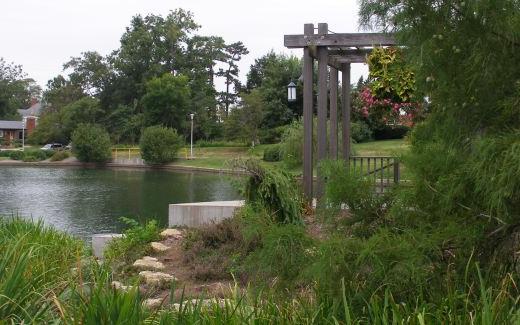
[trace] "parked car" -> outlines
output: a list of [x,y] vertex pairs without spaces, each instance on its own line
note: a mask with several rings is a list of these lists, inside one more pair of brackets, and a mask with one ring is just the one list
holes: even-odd
[[41,147],[41,150],[53,150],[57,151],[65,149],[64,148],[64,146],[60,143],[51,143],[49,144],[44,145],[46,146]]

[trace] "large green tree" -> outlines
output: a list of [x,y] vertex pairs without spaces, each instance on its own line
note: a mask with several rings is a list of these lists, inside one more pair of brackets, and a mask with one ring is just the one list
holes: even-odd
[[200,26],[194,21],[192,13],[181,8],[170,12],[166,17],[151,14],[144,17],[140,15],[135,16],[121,38],[121,47],[113,53],[114,66],[120,77],[119,84],[122,99],[124,104],[131,104],[134,99],[138,99],[144,94],[146,82],[154,77],[160,76],[167,72],[181,72],[185,65],[187,43],[192,35]]
[[[264,111],[263,128],[272,128],[290,123],[294,119],[302,116],[302,102],[300,95],[295,103],[288,103],[287,98],[287,85],[292,81],[297,82],[301,74],[301,61],[297,58],[293,56],[287,56],[283,54],[277,54],[272,51],[260,58],[256,59],[247,76],[247,91],[257,88],[265,103]],[[299,93],[301,94],[301,88]]]
[[[221,128],[218,107],[219,100],[231,105],[236,103],[239,86],[236,63],[247,51],[240,42],[229,45],[220,37],[194,35],[199,27],[190,12],[178,8],[165,16],[151,14],[144,16],[138,15],[133,18],[121,38],[120,47],[107,56],[103,56],[94,51],[87,51],[63,64],[67,76],[58,76],[49,82],[45,96],[49,104],[48,111],[57,111],[84,96],[91,96],[99,99],[99,105],[103,113],[99,121],[108,130],[115,141],[134,142],[139,138],[140,131],[145,125],[144,102],[143,98],[149,91],[147,84],[155,78],[160,78],[166,73],[185,76],[188,80],[190,111],[196,113],[195,138],[210,138],[219,136]],[[215,90],[215,78],[221,78],[228,84],[226,97]],[[223,72],[216,68],[219,63],[231,67]]]
[[80,99],[70,103],[56,110],[45,110],[38,122],[36,129],[30,136],[30,140],[35,143],[42,143],[55,142],[68,143],[74,130],[81,124],[97,124],[104,118],[104,113],[100,107],[99,100],[93,97],[85,96]]
[[21,66],[6,62],[3,58],[0,58],[0,119],[15,119],[19,118],[17,111],[17,109],[27,108],[30,104],[32,98],[39,98],[41,95],[41,88],[37,85],[33,79],[28,78],[26,74],[23,71]]
[[161,125],[179,130],[183,130],[188,116],[189,110],[190,89],[188,85],[189,80],[186,76],[180,75],[175,76],[170,73],[167,73],[162,76],[152,79],[146,85],[146,92],[142,99],[144,115],[144,121],[146,126]]
[[81,85],[77,83],[73,83],[70,79],[68,79],[61,75],[59,75],[48,81],[45,91],[43,93],[43,99],[46,104],[45,112],[54,112],[59,110],[65,106],[75,101],[80,99],[86,95],[83,91],[83,89]]
[[265,103],[262,96],[258,90],[252,90],[249,94],[242,94],[242,100],[239,106],[233,109],[225,120],[224,125],[226,138],[233,140],[239,140],[247,143],[251,143],[253,146],[259,142],[259,135],[261,124],[263,120]]

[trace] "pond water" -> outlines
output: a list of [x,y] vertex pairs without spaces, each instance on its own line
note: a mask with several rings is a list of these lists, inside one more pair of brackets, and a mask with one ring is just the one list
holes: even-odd
[[159,170],[127,169],[103,169],[24,167],[0,167],[0,215],[7,216],[17,215],[28,218],[42,219],[45,223],[88,240],[93,233],[120,232],[125,225],[119,220],[121,216],[130,217],[142,221],[154,218],[163,226],[167,226],[168,204],[173,203],[195,202],[238,199],[239,195],[233,184],[230,176],[204,173],[178,172]]

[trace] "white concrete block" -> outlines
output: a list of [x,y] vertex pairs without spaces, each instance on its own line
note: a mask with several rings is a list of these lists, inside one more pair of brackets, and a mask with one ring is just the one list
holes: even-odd
[[92,237],[92,247],[94,256],[99,258],[103,258],[103,252],[106,247],[110,241],[116,238],[121,238],[123,234],[118,234],[113,233],[109,234],[94,234]]
[[172,227],[178,226],[193,227],[197,227],[214,222],[217,223],[225,219],[232,217],[236,209],[241,207],[244,205],[244,201],[236,200],[238,201],[225,201],[203,202],[192,203],[172,204],[169,205],[169,226]]

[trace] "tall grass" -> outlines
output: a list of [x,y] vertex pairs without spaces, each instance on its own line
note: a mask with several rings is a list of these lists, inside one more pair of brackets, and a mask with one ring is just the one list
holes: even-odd
[[78,257],[82,255],[82,243],[73,239],[68,236],[50,228],[44,227],[41,222],[34,223],[15,218],[13,219],[0,219],[0,319],[5,321],[18,323],[19,322],[28,323],[40,321],[46,318],[50,307],[52,296],[64,290],[72,269],[75,265]]
[[[110,287],[112,274],[108,268],[86,260],[83,244],[55,230],[46,227],[40,222],[35,223],[18,219],[2,219],[0,225],[0,323],[122,324],[335,324],[514,324],[520,322],[519,294],[514,275],[507,273],[497,281],[495,277],[486,277],[477,264],[469,263],[465,274],[455,279],[448,275],[438,275],[446,284],[445,291],[427,295],[428,287],[417,291],[417,295],[400,298],[392,293],[392,289],[384,283],[365,299],[356,300],[357,288],[347,282],[355,279],[330,279],[340,291],[340,296],[329,296],[318,286],[312,285],[291,296],[268,288],[264,291],[242,290],[235,288],[229,300],[210,303],[199,301],[170,301],[175,304],[156,311],[146,309],[142,304],[143,298],[136,288],[127,292],[118,291]],[[290,260],[292,254],[288,249],[286,257]],[[278,259],[285,259],[281,254]]]

